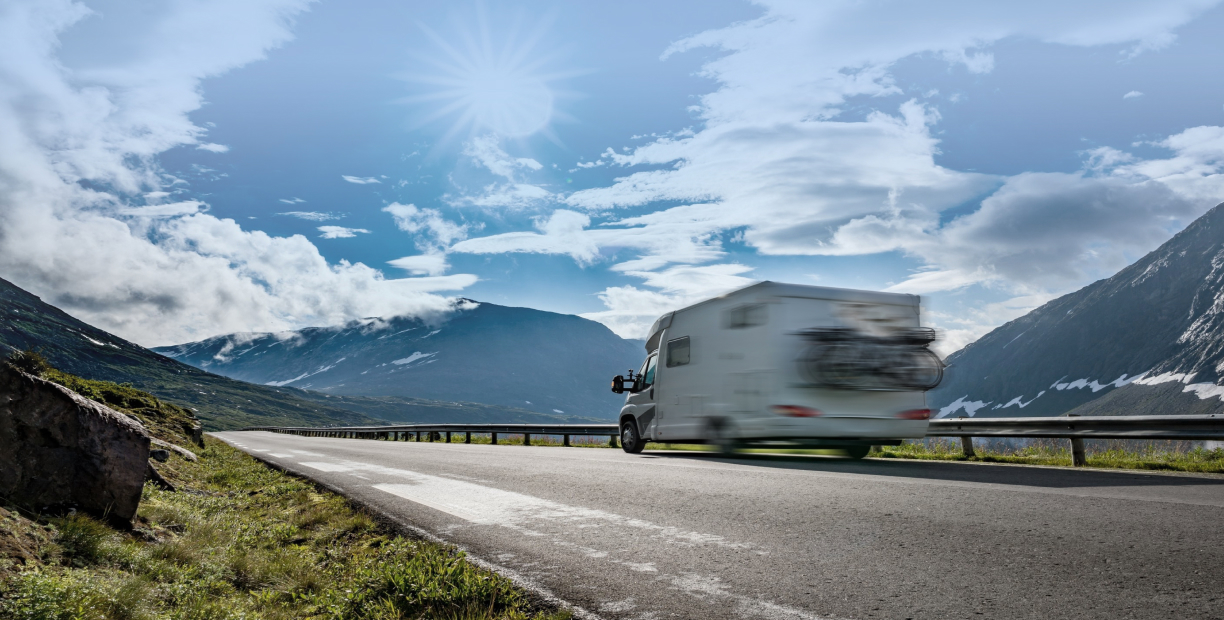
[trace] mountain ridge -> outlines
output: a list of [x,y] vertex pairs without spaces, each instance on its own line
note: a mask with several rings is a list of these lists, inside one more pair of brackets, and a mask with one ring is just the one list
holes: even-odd
[[[1224,402],[1207,400],[1224,392],[1217,384],[1224,369],[1224,203],[1204,214],[1155,250],[1113,275],[1056,299],[996,329],[948,357],[946,381],[930,393],[928,401],[941,417],[957,415],[1056,415],[1074,411],[1118,390],[1134,396],[1119,395],[1081,410],[1093,414],[1173,414],[1185,408],[1216,411]],[[1162,400],[1138,395],[1175,380],[1183,382],[1182,396]]]
[[230,334],[190,343],[154,348],[160,353],[196,367],[244,381],[277,387],[296,387],[338,396],[357,397],[411,397],[445,401],[460,400],[538,412],[543,414],[608,419],[614,417],[623,403],[606,388],[613,375],[640,364],[645,353],[640,342],[622,339],[602,324],[572,315],[460,299],[454,311],[434,321],[410,317],[359,319],[335,327],[311,327],[286,332]]
[[527,410],[459,402],[441,402],[424,399],[336,397],[293,388],[255,385],[210,373],[166,357],[86,323],[0,277],[0,358],[12,351],[30,348],[40,350],[56,368],[81,377],[129,384],[169,401],[192,407],[207,430],[222,430],[259,425],[289,425],[380,424],[389,421],[451,422],[480,421],[529,422],[590,422],[589,418],[550,416]]

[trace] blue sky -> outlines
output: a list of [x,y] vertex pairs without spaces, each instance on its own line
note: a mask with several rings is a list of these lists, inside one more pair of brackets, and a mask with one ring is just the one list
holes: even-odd
[[943,330],[945,354],[1056,296],[1112,274],[1224,199],[1224,151],[1223,8],[1215,1],[1028,3],[782,2],[463,3],[258,1],[122,3],[6,2],[0,18],[0,275],[93,323],[150,346],[233,332],[281,330],[376,315],[442,313],[453,296],[581,314],[634,338],[660,313],[760,279],[922,294],[928,321]]

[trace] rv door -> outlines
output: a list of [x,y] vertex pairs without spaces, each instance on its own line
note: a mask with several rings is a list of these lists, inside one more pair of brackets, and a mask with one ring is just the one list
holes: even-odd
[[654,421],[655,411],[654,386],[657,369],[658,352],[656,351],[649,355],[643,364],[639,373],[640,377],[636,391],[627,397],[626,404],[632,406],[632,412],[637,422],[639,431],[644,438],[650,431],[650,424]]

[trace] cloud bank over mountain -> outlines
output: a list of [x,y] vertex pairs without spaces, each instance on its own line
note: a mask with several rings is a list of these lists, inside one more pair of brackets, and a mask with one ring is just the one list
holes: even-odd
[[[310,324],[329,324],[360,316],[440,312],[447,301],[434,292],[463,287],[475,278],[425,278],[390,280],[365,264],[328,260],[303,236],[276,237],[209,214],[204,201],[165,203],[169,192],[186,184],[160,168],[158,156],[176,147],[192,147],[223,156],[229,147],[207,142],[208,128],[193,123],[188,115],[205,104],[202,81],[265,58],[268,51],[291,42],[294,22],[312,3],[301,0],[248,0],[206,3],[186,1],[134,6],[119,2],[83,4],[64,0],[10,1],[0,6],[0,273],[87,321],[147,345],[180,342],[221,332],[284,329]],[[356,227],[320,226],[323,238],[348,238],[367,231]],[[379,183],[374,177],[345,177],[350,183]],[[318,213],[293,212],[295,216],[322,221]]]

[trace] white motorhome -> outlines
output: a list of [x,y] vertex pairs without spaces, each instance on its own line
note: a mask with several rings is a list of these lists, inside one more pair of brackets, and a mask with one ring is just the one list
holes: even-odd
[[675,443],[712,443],[725,453],[752,444],[781,444],[841,449],[854,459],[865,456],[872,445],[895,445],[907,438],[923,438],[931,415],[925,404],[925,390],[935,387],[942,376],[942,362],[926,347],[934,338],[934,331],[920,327],[918,296],[767,282],[763,282],[661,316],[652,326],[645,345],[647,357],[637,374],[613,378],[613,392],[629,392],[619,417],[623,450],[639,453],[647,441]]

